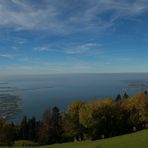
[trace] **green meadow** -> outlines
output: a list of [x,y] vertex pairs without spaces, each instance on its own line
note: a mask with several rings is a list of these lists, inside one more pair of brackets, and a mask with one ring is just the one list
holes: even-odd
[[[110,138],[94,141],[75,142],[71,143],[57,144],[45,146],[41,146],[37,148],[147,148],[148,146],[148,129],[147,129],[145,130],[144,130],[129,134],[121,136]],[[14,147],[17,148],[21,148],[23,147],[17,146]],[[21,141],[17,143],[20,143],[21,145]]]
[[45,146],[42,148],[147,148],[148,146],[148,130],[145,130],[138,132],[121,136],[120,136],[106,139],[94,141],[79,142],[75,143],[59,144],[49,146]]

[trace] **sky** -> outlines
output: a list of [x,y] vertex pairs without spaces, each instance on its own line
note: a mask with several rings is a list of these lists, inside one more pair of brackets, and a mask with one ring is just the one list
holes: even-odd
[[0,75],[15,74],[42,74],[75,73],[111,73],[134,72],[148,72],[148,24],[148,0],[0,0]]

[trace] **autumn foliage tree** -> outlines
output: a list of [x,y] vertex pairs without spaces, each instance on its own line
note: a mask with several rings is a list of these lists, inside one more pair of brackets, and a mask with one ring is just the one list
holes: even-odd
[[80,122],[79,115],[80,110],[84,103],[80,101],[75,101],[77,102],[74,102],[68,106],[68,110],[65,113],[63,119],[63,124],[65,135],[66,136],[67,136],[73,139],[78,141],[83,139],[83,127]]

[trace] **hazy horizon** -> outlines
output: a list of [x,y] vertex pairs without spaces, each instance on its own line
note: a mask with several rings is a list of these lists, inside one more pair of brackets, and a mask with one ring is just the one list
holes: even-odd
[[124,74],[122,75],[126,74],[124,75],[129,74],[129,75],[132,74],[130,75],[135,74],[148,74],[148,72],[104,72],[100,73],[102,72],[98,73],[93,73],[89,72],[91,73],[35,73],[31,74],[27,73],[21,74],[8,74],[8,73],[4,75],[5,74],[0,74],[0,77],[11,77],[15,76],[13,77],[18,76],[22,77],[25,76],[43,76],[58,75],[101,75],[106,74],[104,75],[109,74]]
[[[13,113],[11,111],[10,117],[14,118],[14,120],[18,120],[22,118],[23,115],[27,115],[28,117],[35,116],[40,118],[44,110],[49,107],[58,106],[61,110],[65,110],[68,104],[79,99],[83,101],[90,101],[94,98],[100,99],[108,97],[112,97],[113,99],[119,94],[123,95],[125,92],[129,95],[131,95],[148,90],[148,74],[146,73],[138,74],[140,73],[123,73],[119,73],[113,74],[70,74],[36,75],[12,76],[0,77],[0,98],[1,106],[0,111],[7,114],[7,107],[11,108],[9,109],[15,111],[15,104],[17,103],[17,107],[18,111]],[[12,102],[14,105],[11,105]],[[9,117],[9,111],[8,114]]]

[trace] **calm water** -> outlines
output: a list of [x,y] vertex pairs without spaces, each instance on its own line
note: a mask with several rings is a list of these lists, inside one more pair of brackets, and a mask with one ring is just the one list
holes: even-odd
[[70,102],[74,101],[75,99],[79,99],[83,100],[88,101],[95,97],[99,98],[103,98],[109,96],[115,97],[118,94],[127,91],[127,93],[131,95],[131,94],[147,89],[147,86],[140,86],[130,87],[127,85],[131,82],[148,82],[148,74],[145,73],[141,74],[69,74],[36,76],[22,76],[0,77],[0,95],[5,94],[15,95],[20,97],[21,101],[20,100],[21,111],[13,116],[11,117],[16,120],[21,119],[23,115],[31,116],[35,116],[40,119],[42,114],[46,108],[54,106],[59,106],[61,110],[64,110]]

